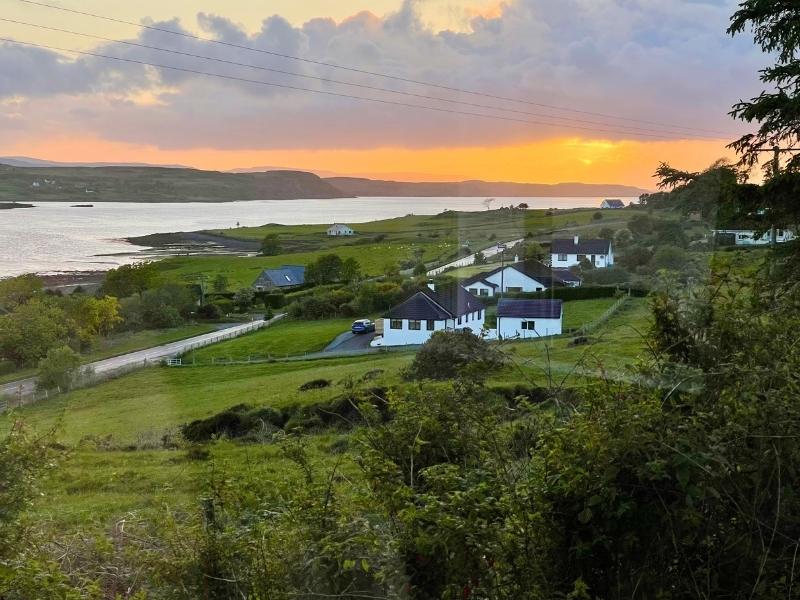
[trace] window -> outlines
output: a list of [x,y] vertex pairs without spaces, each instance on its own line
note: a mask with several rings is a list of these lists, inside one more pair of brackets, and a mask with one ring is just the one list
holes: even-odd
[[568,255],[563,253],[559,253],[561,254],[558,254],[558,261],[567,261],[568,259]]
[[595,263],[596,259],[596,255],[591,255],[591,262],[594,263]]
[[397,330],[402,330],[402,320],[400,319],[393,319],[391,320],[390,321],[390,329]]
[[537,286],[536,291],[543,291],[544,288],[540,287],[538,287]]
[[409,320],[409,330],[411,330],[416,331],[421,330],[421,321],[419,320]]
[[521,323],[521,329],[523,330],[527,330],[534,331],[535,329],[535,321],[529,320],[523,320]]
[[459,326],[462,322],[462,318],[460,315],[457,320],[457,324],[459,324]]
[[470,288],[468,289],[469,293],[470,293],[474,295],[478,295],[480,291],[481,292],[484,291],[477,288]]
[[435,327],[435,321],[433,320],[427,320],[426,323],[426,329],[429,331],[433,331]]
[[578,254],[577,257],[578,262],[582,261],[582,260],[586,259],[586,255],[584,254]]
[[489,290],[487,289],[480,289],[479,292],[479,296],[488,296],[489,292]]
[[482,309],[478,311],[478,319],[481,319],[482,317],[483,310]]
[[515,293],[518,292],[522,292],[522,287],[506,287],[506,291],[509,292]]

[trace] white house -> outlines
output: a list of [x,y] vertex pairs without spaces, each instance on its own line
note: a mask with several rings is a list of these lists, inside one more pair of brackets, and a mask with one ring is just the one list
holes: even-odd
[[605,199],[601,202],[600,209],[620,209],[625,207],[624,202],[620,199]]
[[354,235],[354,230],[348,226],[343,224],[338,224],[334,224],[328,228],[327,233],[328,236],[350,236]]
[[553,269],[539,261],[531,259],[512,263],[497,268],[492,271],[478,274],[463,281],[461,285],[472,294],[479,297],[491,297],[502,292],[535,292],[556,287],[578,287],[582,281],[567,269]]
[[468,329],[478,335],[484,327],[485,307],[482,302],[459,286],[448,286],[437,290],[426,288],[419,290],[402,303],[392,308],[383,318],[382,337],[377,337],[372,341],[372,346],[395,346],[424,344],[436,331]]
[[[718,239],[728,238],[733,240],[733,244],[738,245],[770,245],[771,231],[767,230],[760,236],[753,230],[712,230],[713,236]],[[794,240],[796,237],[793,231],[781,229],[775,229],[775,243],[784,243]]]
[[562,334],[562,301],[555,299],[529,300],[516,299],[502,299],[498,302],[497,311],[497,335],[500,339],[521,338],[532,338],[558,335]]
[[597,268],[611,267],[614,263],[614,258],[611,240],[593,239],[581,241],[579,235],[575,235],[573,239],[556,239],[552,241],[551,250],[551,267],[556,268],[568,268],[575,265],[579,265],[583,259],[587,259]]

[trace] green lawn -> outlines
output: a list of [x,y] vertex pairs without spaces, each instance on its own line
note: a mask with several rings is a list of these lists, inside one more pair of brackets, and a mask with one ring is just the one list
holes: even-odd
[[249,334],[196,350],[185,357],[188,362],[194,360],[200,363],[210,363],[215,359],[246,360],[250,357],[281,357],[321,351],[338,335],[349,330],[354,319],[340,319],[313,321],[281,321],[273,325]]
[[577,328],[590,323],[601,317],[617,300],[614,298],[570,301],[563,304],[563,317],[562,326],[564,330]]
[[[98,347],[83,356],[83,362],[88,363],[152,347],[161,345],[204,334],[215,330],[217,328],[212,324],[192,324],[176,328],[133,332],[126,332],[112,335],[99,341]],[[35,376],[38,369],[30,368],[18,370],[12,373],[0,375],[0,384]]]

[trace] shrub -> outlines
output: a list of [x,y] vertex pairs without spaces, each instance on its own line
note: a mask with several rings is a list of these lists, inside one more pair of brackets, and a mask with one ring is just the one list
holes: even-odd
[[438,331],[422,346],[405,374],[406,378],[415,380],[424,379],[444,380],[460,377],[477,380],[482,380],[494,369],[504,364],[504,358],[484,340],[467,331]]
[[220,318],[221,314],[220,307],[216,304],[212,303],[208,303],[200,307],[197,312],[198,317],[210,320],[214,320]]
[[53,389],[58,388],[64,391],[70,389],[75,382],[79,373],[81,361],[80,355],[67,346],[48,350],[46,357],[40,360],[37,386],[43,389]]
[[595,221],[601,220],[603,219],[603,215],[602,213],[598,211],[599,212],[595,212],[592,217]]
[[583,274],[583,279],[584,283],[599,285],[609,285],[625,283],[630,280],[630,273],[621,267],[614,266],[606,268],[590,270]]
[[326,379],[321,379],[317,379],[311,380],[298,387],[299,391],[307,391],[315,389],[320,389],[328,387],[331,385],[331,381]]
[[676,246],[664,246],[657,249],[651,261],[651,266],[657,269],[679,270],[686,265],[687,259],[687,254],[685,250]]

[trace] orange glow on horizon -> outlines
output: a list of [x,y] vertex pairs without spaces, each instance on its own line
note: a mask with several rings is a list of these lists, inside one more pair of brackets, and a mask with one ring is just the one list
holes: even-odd
[[89,138],[80,139],[59,137],[40,141],[29,141],[9,147],[0,147],[0,155],[18,155],[65,162],[135,162],[159,164],[181,164],[206,170],[222,170],[267,166],[332,172],[337,174],[403,180],[452,180],[475,179],[543,183],[577,182],[627,184],[649,189],[654,187],[652,175],[659,162],[668,162],[676,167],[689,170],[701,170],[720,158],[735,158],[725,147],[727,141],[697,140],[649,142],[566,138],[544,140],[522,145],[487,147],[464,147],[417,149],[387,147],[370,149],[268,150],[222,150],[203,148],[170,150]]

